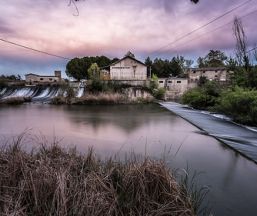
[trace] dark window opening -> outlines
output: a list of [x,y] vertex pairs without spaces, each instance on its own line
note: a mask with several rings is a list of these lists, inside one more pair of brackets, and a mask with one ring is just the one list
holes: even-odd
[[51,81],[54,79],[50,78],[48,79]]
[[164,81],[159,81],[159,83],[164,83]]
[[177,83],[181,83],[181,81],[177,81]]
[[41,81],[45,79],[41,78],[40,78]]

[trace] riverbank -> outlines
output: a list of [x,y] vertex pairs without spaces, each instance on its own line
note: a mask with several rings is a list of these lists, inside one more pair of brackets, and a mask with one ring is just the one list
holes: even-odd
[[104,105],[109,104],[107,105],[118,104],[131,104],[146,103],[150,103],[154,102],[154,98],[152,97],[143,97],[133,98],[129,97],[125,94],[117,93],[106,93],[90,94],[90,93],[83,96],[78,98],[78,97],[69,98],[65,97],[57,97],[53,98],[50,102],[50,104],[57,105],[61,105],[65,104],[72,105]]
[[86,155],[78,154],[75,149],[65,150],[57,145],[53,145],[49,147],[43,146],[37,151],[29,153],[22,150],[18,140],[14,145],[0,150],[0,180],[1,196],[0,207],[1,215],[93,215],[183,215],[188,216],[195,215],[193,202],[185,187],[178,184],[169,169],[160,161],[155,161],[148,159],[138,161],[134,159],[128,160],[124,163],[115,161],[111,159],[104,161],[98,160],[91,149]]
[[7,98],[0,100],[0,104],[5,105],[19,105],[24,103],[31,102],[31,98],[29,97],[15,97],[11,98]]

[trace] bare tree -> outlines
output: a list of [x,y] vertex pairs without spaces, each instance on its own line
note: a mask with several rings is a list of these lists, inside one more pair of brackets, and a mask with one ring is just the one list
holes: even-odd
[[239,65],[243,66],[248,73],[250,67],[249,58],[247,51],[247,39],[245,34],[244,29],[242,22],[239,18],[235,17],[234,22],[233,30],[236,40],[236,55]]

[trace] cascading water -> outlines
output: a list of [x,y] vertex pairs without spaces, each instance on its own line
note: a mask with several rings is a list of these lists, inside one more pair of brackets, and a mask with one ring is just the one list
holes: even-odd
[[63,96],[64,94],[63,89],[62,91],[59,87],[39,86],[31,86],[29,87],[8,87],[1,89],[0,90],[0,99],[2,100],[11,98],[22,97],[31,98],[32,101],[35,101],[46,102],[57,96]]
[[80,87],[82,88],[79,88],[76,96],[77,97],[79,98],[83,96],[84,92],[84,87]]

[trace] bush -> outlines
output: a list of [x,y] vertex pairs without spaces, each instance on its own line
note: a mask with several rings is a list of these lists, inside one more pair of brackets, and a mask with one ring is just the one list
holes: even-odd
[[238,87],[236,87],[236,88],[224,91],[219,99],[218,103],[216,107],[216,110],[221,112],[231,117],[236,121],[240,123],[252,125],[257,125],[257,91],[255,90],[249,90]]
[[153,95],[156,99],[163,100],[165,96],[165,92],[166,92],[165,88],[161,88],[157,89],[154,89],[153,94]]
[[220,97],[221,91],[221,87],[215,82],[206,82],[202,87],[198,87],[190,90],[185,93],[182,97],[182,103],[187,104],[192,107],[198,109],[209,109],[214,106],[216,105],[219,95]]

